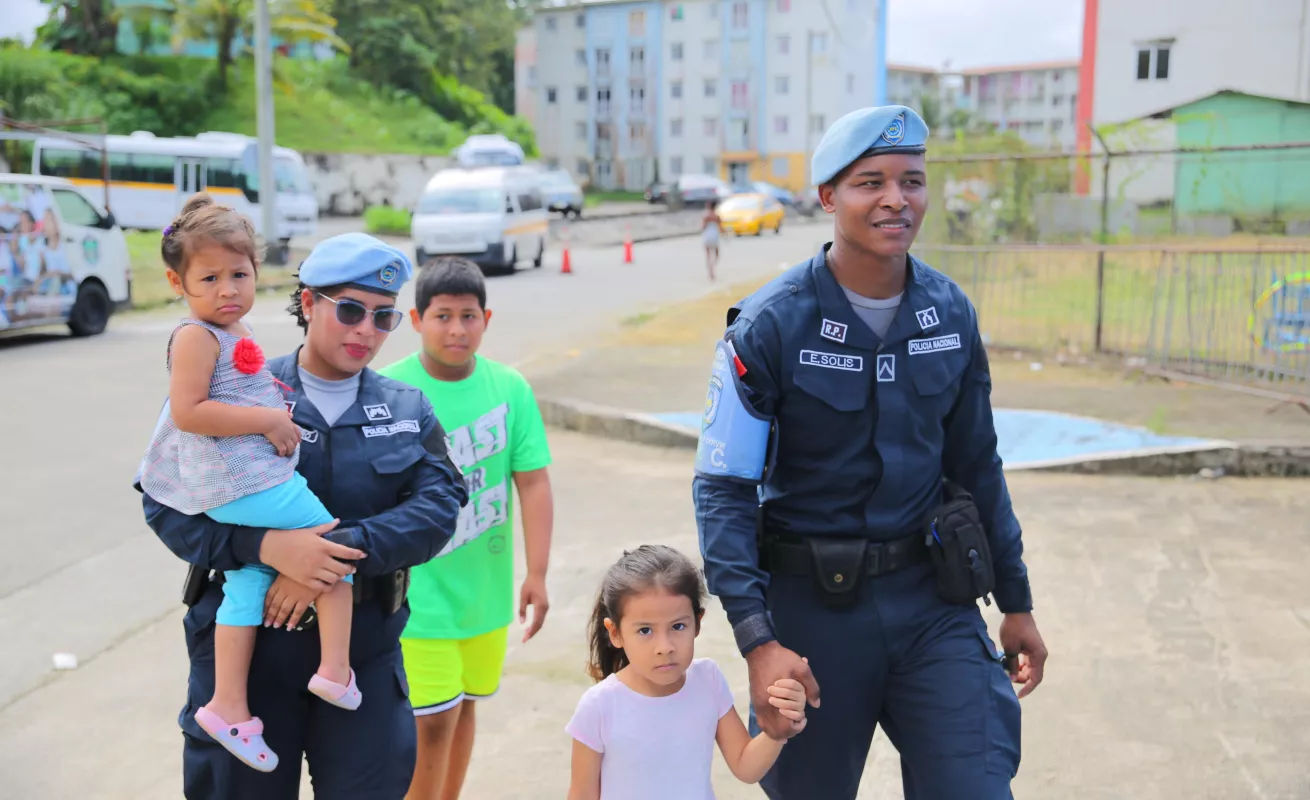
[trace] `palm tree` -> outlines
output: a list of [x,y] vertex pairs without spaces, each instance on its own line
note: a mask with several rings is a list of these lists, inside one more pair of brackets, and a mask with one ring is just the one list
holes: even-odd
[[[226,89],[229,68],[233,62],[232,47],[238,33],[247,41],[253,41],[255,0],[174,0],[179,32],[185,39],[216,41],[220,87]],[[284,39],[329,44],[342,51],[349,51],[348,45],[335,33],[335,19],[320,8],[318,0],[268,0],[272,34]]]

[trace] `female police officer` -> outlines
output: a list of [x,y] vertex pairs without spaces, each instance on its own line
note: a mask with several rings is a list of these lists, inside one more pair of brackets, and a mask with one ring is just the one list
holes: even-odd
[[[250,707],[267,725],[266,741],[282,760],[274,772],[262,773],[242,765],[197,725],[193,713],[214,691],[213,641],[215,614],[223,593],[215,581],[202,589],[184,621],[191,666],[187,702],[178,719],[184,733],[184,786],[186,798],[294,800],[298,795],[302,752],[307,758],[317,798],[403,798],[414,769],[416,736],[398,640],[409,613],[403,599],[410,567],[430,560],[448,540],[467,496],[460,473],[447,456],[444,432],[422,392],[377,375],[366,367],[404,315],[394,305],[397,292],[413,271],[405,254],[365,234],[347,234],[322,241],[302,265],[292,310],[307,333],[303,345],[290,355],[269,362],[270,371],[283,383],[286,403],[302,433],[298,472],[340,522],[335,530],[267,531],[219,524],[203,516],[187,516],[144,497],[146,520],[165,544],[201,575],[259,562],[280,573],[266,597],[266,614],[273,627],[260,630],[248,682]],[[310,602],[351,569],[353,563],[355,602],[350,657],[365,703],[351,713],[314,699],[305,688],[318,663],[319,636],[293,632]]]
[[900,753],[906,800],[994,800],[1007,797],[1019,760],[1019,706],[975,601],[991,593],[1005,617],[999,636],[1023,696],[1040,682],[1046,651],[1030,614],[1031,600],[1020,536],[997,454],[989,396],[990,377],[975,310],[957,284],[907,253],[926,211],[926,126],[915,112],[901,105],[856,110],[832,125],[812,156],[822,207],[835,218],[835,239],[811,260],[789,270],[732,309],[724,342],[719,342],[698,455],[694,497],[709,588],[720,597],[749,666],[754,724],[779,737],[786,727],[767,703],[767,686],[782,676],[802,678],[815,707],[804,733],[790,743],[762,784],[770,798],[855,798],[874,728],[880,723]]

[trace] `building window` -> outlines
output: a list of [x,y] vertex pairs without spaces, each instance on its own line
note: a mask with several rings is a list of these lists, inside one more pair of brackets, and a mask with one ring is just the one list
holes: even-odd
[[1136,76],[1137,80],[1166,80],[1169,76],[1170,44],[1152,44],[1137,49],[1137,63]]
[[716,39],[709,39],[704,41],[704,58],[707,60],[714,60],[717,58],[718,48],[718,43]]
[[683,44],[680,42],[676,42],[671,45],[671,56],[672,60],[677,61],[683,60]]
[[1061,105],[1064,99],[1063,95],[1053,95],[1052,100],[1052,105],[1057,107]]
[[610,50],[607,48],[597,48],[595,51],[596,69],[598,75],[608,75],[610,70]]
[[596,93],[597,105],[597,113],[602,116],[608,114],[610,110],[611,96],[611,90],[607,88],[602,89],[598,89]]
[[586,53],[585,49],[577,49],[575,52],[575,59],[577,64],[582,66],[586,66]]
[[822,134],[826,128],[824,115],[820,114],[811,115],[810,122],[810,132]]
[[684,18],[684,12],[682,4],[672,5],[670,11],[670,18],[674,21],[682,21]]
[[786,13],[790,11],[791,4],[790,0],[776,0],[776,10],[780,13]]
[[576,100],[580,103],[585,103],[587,95],[587,86],[578,86],[576,89]]
[[782,134],[788,133],[788,117],[784,116],[776,116],[774,122],[774,127],[775,133]]
[[528,80],[530,86],[534,86],[536,82],[537,76],[536,66],[534,65],[528,67]]
[[683,128],[683,120],[680,118],[675,118],[670,121],[670,137],[681,137]]
[[718,129],[717,126],[718,119],[710,116],[703,119],[703,132],[705,136],[710,137],[717,136]]
[[777,157],[772,160],[771,169],[773,176],[777,178],[785,178],[789,176],[790,166],[790,161],[784,157]]
[[644,139],[646,134],[645,123],[639,122],[634,122],[629,125],[630,140],[636,141]]
[[546,30],[551,31],[556,30],[557,22],[556,16],[551,15],[546,16],[545,25]]
[[669,166],[669,170],[672,177],[677,177],[681,175],[683,167],[683,162],[682,157],[678,156],[670,157]]
[[735,28],[743,28],[747,27],[748,21],[748,4],[744,2],[735,2],[732,7],[732,26]]
[[548,104],[555,104],[557,99],[557,90],[553,87],[547,87],[546,92],[546,98]]
[[634,110],[639,110],[636,108],[644,103],[644,87],[640,86],[630,87],[630,102]]
[[786,35],[779,35],[776,41],[778,54],[784,55],[789,53],[790,36]]
[[705,157],[703,160],[703,173],[711,175],[717,174],[718,170],[717,161],[714,157]]
[[587,133],[587,127],[586,122],[575,122],[575,138],[581,141],[586,139]]
[[680,99],[683,94],[683,81],[675,81],[671,84],[670,91],[670,96],[674,99]]
[[775,93],[779,95],[784,95],[788,94],[789,86],[789,77],[784,75],[779,76],[775,76]]
[[847,93],[854,93],[855,89],[855,75],[849,72],[846,77],[846,89]]
[[826,32],[821,33],[813,33],[810,42],[810,50],[812,54],[818,54],[825,53],[828,48],[828,37]]
[[703,87],[704,91],[703,93],[705,98],[712,98],[716,97],[717,83],[716,79],[705,79]]
[[629,34],[633,36],[640,36],[644,34],[645,28],[645,17],[644,10],[634,10],[629,13]]
[[606,123],[597,123],[597,141],[610,141],[613,137],[611,124]]
[[635,70],[644,69],[644,47],[639,46],[630,48],[630,67]]
[[577,167],[576,174],[582,177],[587,177],[589,172],[589,165],[587,161],[580,158],[577,163]]
[[746,108],[748,101],[748,94],[747,83],[744,81],[733,81],[731,84],[731,106],[734,108]]

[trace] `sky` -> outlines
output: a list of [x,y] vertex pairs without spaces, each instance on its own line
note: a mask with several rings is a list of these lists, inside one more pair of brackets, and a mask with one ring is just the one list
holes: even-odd
[[[889,61],[940,68],[949,59],[952,69],[1062,59],[1077,59],[1081,53],[1082,0],[889,0]],[[35,29],[47,17],[47,9],[37,0],[0,0],[7,9],[0,19],[0,37],[20,37],[29,42]]]

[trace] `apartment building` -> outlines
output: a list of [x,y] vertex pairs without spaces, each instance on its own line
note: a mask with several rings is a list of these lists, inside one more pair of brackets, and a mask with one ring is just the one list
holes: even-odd
[[1027,143],[1038,148],[1071,151],[1075,145],[1080,61],[1070,60],[962,70],[959,74],[963,81],[958,106],[969,111],[975,120],[994,124],[998,130],[1014,132]]
[[531,30],[520,35],[517,57],[534,63],[516,65],[516,74],[533,84],[517,94],[517,111],[534,123],[542,158],[599,187],[640,190],[655,180],[670,180],[682,174],[709,173],[734,181],[765,180],[796,190],[809,185],[809,155],[830,123],[850,110],[883,102],[887,95],[885,53],[886,0],[584,0],[578,5],[545,8],[537,13]]
[[943,85],[942,74],[935,68],[903,64],[889,63],[887,67],[888,102],[922,110],[926,96],[941,99]]

